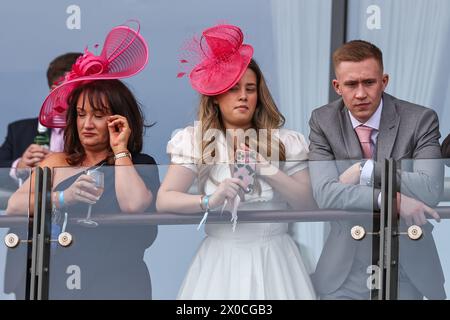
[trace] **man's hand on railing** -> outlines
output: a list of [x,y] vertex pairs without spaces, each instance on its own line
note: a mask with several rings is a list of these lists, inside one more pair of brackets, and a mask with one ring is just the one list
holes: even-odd
[[360,179],[361,165],[359,161],[347,169],[340,175],[339,180],[340,183],[356,185],[360,183]]
[[434,218],[438,222],[440,222],[440,217],[438,213],[434,209],[429,207],[420,201],[409,197],[405,195],[398,192],[397,195],[397,210],[408,226],[415,225],[420,226],[426,224],[427,220],[426,215],[427,214]]

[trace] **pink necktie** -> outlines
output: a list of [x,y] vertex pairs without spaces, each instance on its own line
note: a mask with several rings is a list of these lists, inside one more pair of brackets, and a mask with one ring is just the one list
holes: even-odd
[[364,125],[361,125],[357,127],[356,126],[355,130],[361,145],[363,153],[364,158],[367,159],[371,159],[372,157],[371,138],[371,134],[373,130],[374,129]]

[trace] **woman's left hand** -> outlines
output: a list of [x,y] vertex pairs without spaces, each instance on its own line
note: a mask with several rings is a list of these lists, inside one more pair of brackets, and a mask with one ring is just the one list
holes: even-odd
[[126,117],[119,115],[112,115],[107,119],[110,141],[110,145],[114,153],[120,152],[127,149],[128,141],[131,134],[131,130],[128,123]]

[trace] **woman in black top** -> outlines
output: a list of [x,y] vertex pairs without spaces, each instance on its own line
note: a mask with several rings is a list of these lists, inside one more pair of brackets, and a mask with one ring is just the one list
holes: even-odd
[[[50,263],[50,299],[78,299],[144,299],[151,298],[151,286],[149,272],[143,260],[144,251],[154,241],[157,232],[156,227],[125,225],[109,226],[100,224],[94,228],[80,224],[67,224],[66,213],[69,218],[77,217],[84,218],[92,205],[92,221],[99,214],[138,213],[154,211],[154,201],[159,185],[158,171],[153,158],[141,153],[143,136],[144,122],[142,114],[137,102],[130,90],[120,80],[97,80],[81,84],[72,91],[67,100],[68,105],[65,132],[65,152],[52,154],[41,163],[41,167],[49,167],[53,169],[52,176],[53,231],[55,239],[61,227],[74,236],[73,244],[68,249],[53,245]],[[25,213],[28,209],[28,196],[30,183],[25,183],[9,200],[7,214]],[[86,168],[104,173],[104,192],[99,196],[98,187]],[[31,194],[35,184],[31,182]],[[142,164],[147,166],[134,166]]]

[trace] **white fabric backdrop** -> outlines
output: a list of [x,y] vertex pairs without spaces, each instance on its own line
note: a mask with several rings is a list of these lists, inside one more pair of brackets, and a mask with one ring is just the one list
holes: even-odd
[[[330,44],[331,22],[331,0],[310,1],[306,0],[272,0],[273,28],[273,36],[275,49],[276,67],[278,78],[278,89],[279,95],[278,106],[286,118],[286,127],[300,132],[308,138],[309,130],[308,122],[312,110],[328,102]],[[291,228],[293,236],[298,244],[311,272],[313,271],[321,252],[324,243],[325,231],[323,223],[294,223]]]

